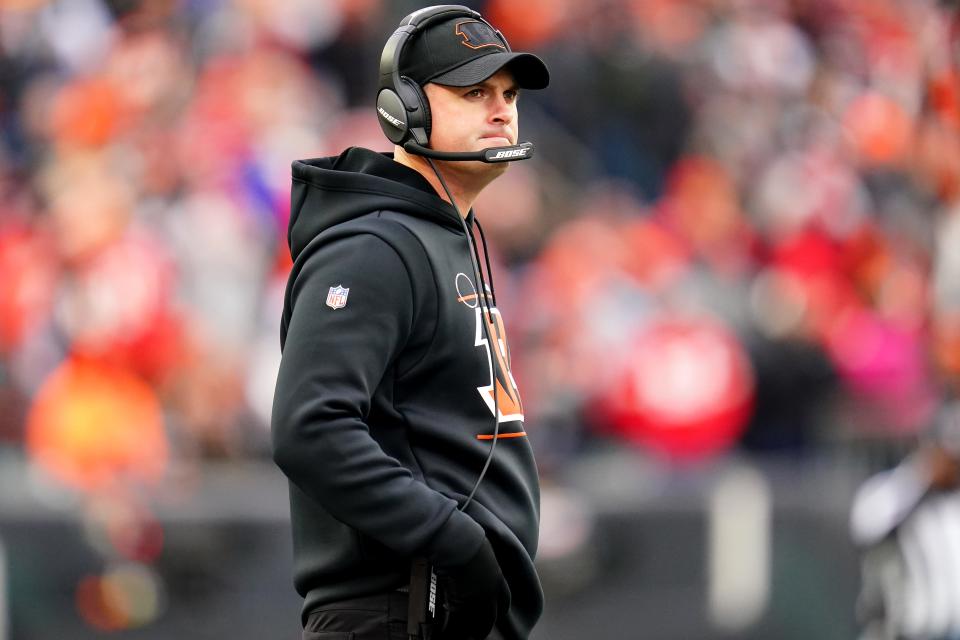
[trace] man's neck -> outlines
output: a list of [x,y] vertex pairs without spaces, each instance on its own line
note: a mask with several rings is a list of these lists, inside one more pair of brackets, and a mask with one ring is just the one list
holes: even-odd
[[[480,192],[496,176],[491,172],[491,176],[468,174],[460,171],[452,170],[449,163],[441,161],[433,161],[438,170],[443,173],[444,180],[453,197],[453,203],[462,217],[466,218]],[[394,160],[420,173],[431,185],[441,199],[450,203],[450,199],[439,178],[425,158],[408,153],[400,147],[395,147]]]

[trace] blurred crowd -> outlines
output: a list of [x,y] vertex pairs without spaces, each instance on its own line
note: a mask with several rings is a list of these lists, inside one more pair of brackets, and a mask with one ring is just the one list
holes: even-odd
[[[475,210],[490,232],[498,290],[511,333],[515,371],[544,473],[592,446],[624,443],[672,460],[702,459],[735,449],[801,455],[841,443],[909,438],[923,432],[960,383],[960,85],[951,45],[952,7],[934,0],[491,0],[469,3],[502,29],[514,48],[539,52],[554,72],[550,90],[521,97],[521,137],[537,143],[537,159],[514,166],[482,196]],[[424,3],[368,0],[5,0],[0,7],[0,442],[6,452],[23,453],[62,482],[87,490],[153,483],[211,458],[261,458],[269,456],[269,415],[279,355],[278,323],[289,258],[286,242],[291,160],[335,154],[351,144],[389,151],[372,112],[380,48],[401,17]]]

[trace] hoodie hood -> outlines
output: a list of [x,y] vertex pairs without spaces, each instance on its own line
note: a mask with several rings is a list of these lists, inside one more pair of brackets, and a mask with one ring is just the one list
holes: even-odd
[[381,210],[389,210],[431,220],[458,233],[463,233],[457,212],[450,204],[440,198],[426,179],[416,171],[394,161],[392,153],[380,153],[357,147],[350,147],[338,156],[295,161],[292,165],[292,177],[291,212],[288,235],[291,255],[294,261],[315,236],[333,226]]

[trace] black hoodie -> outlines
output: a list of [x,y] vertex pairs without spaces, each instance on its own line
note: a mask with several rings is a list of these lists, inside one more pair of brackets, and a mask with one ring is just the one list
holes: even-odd
[[[338,157],[294,162],[289,243],[294,263],[286,289],[281,332],[282,358],[274,402],[272,422],[275,461],[289,478],[297,592],[305,598],[304,615],[319,604],[394,590],[409,583],[410,558],[424,555],[439,568],[465,563],[480,549],[485,535],[494,550],[512,598],[509,613],[498,618],[497,627],[507,640],[525,639],[542,611],[543,596],[533,562],[538,539],[539,487],[533,453],[524,432],[522,406],[511,374],[503,324],[495,308],[488,332],[498,348],[491,350],[484,335],[468,241],[454,208],[440,198],[422,175],[379,153],[352,147]],[[473,488],[490,452],[494,424],[493,367],[501,420],[498,441],[488,470],[466,512],[459,510]]]

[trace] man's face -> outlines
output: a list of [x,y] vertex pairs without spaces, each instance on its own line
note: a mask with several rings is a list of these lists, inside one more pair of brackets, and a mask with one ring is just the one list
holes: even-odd
[[[428,83],[424,88],[430,103],[432,118],[430,145],[434,150],[462,152],[467,151],[478,151],[489,147],[515,145],[518,138],[518,121],[517,102],[519,90],[511,73],[504,68],[479,84],[466,87],[454,87]],[[506,167],[506,163],[485,165],[487,168]],[[459,165],[483,165],[479,163],[459,163]]]

